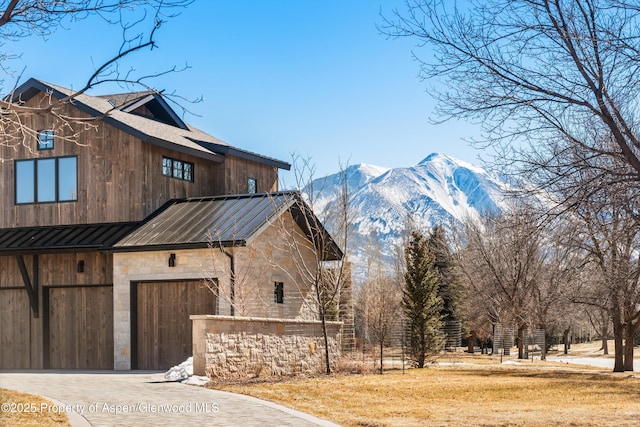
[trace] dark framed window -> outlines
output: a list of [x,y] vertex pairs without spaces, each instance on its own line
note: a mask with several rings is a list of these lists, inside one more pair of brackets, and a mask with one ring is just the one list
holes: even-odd
[[248,177],[248,189],[247,193],[253,194],[257,193],[257,179],[255,178],[250,177],[249,179]]
[[278,304],[283,304],[284,302],[284,286],[283,282],[275,282],[274,285],[274,302]]
[[162,168],[162,174],[165,176],[187,181],[194,182],[194,164],[192,163],[170,158],[166,157],[163,157]]
[[41,159],[15,160],[15,204],[43,203],[73,201],[77,201],[77,157],[57,157]]
[[164,157],[163,158],[163,165],[162,174],[165,176],[172,176],[172,159]]
[[54,130],[39,130],[38,133],[38,150],[48,150],[54,148]]

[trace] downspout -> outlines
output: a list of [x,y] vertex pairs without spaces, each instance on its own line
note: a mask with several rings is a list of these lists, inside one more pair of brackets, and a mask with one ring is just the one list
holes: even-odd
[[234,258],[233,254],[228,252],[221,245],[220,250],[230,259],[230,295],[229,293],[230,299],[230,315],[235,317],[235,269]]

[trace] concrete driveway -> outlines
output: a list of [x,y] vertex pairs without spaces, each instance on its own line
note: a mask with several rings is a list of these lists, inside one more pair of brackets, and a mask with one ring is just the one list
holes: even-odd
[[238,427],[251,426],[267,427],[276,426],[317,426],[336,427],[337,425],[298,411],[255,398],[173,382],[166,381],[162,372],[118,371],[46,371],[0,371],[0,387],[40,395],[54,401],[55,407],[41,410],[64,410],[70,418],[72,426],[230,426]]

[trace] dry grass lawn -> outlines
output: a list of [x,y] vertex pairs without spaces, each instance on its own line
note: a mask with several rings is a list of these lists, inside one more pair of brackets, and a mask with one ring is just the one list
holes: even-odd
[[38,396],[0,388],[0,401],[2,406],[0,410],[0,425],[5,426],[39,426],[43,427],[54,426],[70,426],[67,417],[64,413],[60,414],[56,412],[41,411],[40,407],[51,407],[52,403]]
[[640,379],[628,374],[613,374],[608,371],[592,369],[578,370],[542,362],[524,366],[485,364],[475,365],[465,364],[409,370],[403,375],[401,371],[388,372],[383,375],[368,375],[346,376],[219,387],[225,390],[256,396],[288,406],[346,426],[457,426],[462,425],[485,426],[636,426],[640,425]]

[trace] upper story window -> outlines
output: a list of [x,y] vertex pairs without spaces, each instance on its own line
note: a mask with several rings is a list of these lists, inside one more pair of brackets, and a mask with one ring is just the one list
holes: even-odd
[[77,201],[77,157],[58,157],[42,159],[15,160],[15,204],[21,204],[56,202]]
[[54,130],[39,130],[38,133],[38,150],[48,150],[54,148]]
[[248,189],[247,193],[248,193],[252,194],[257,193],[257,179],[255,178],[250,178],[252,177],[248,178]]
[[167,157],[163,157],[162,172],[164,176],[172,177],[178,179],[193,182],[194,180],[194,164],[192,163],[170,158]]

